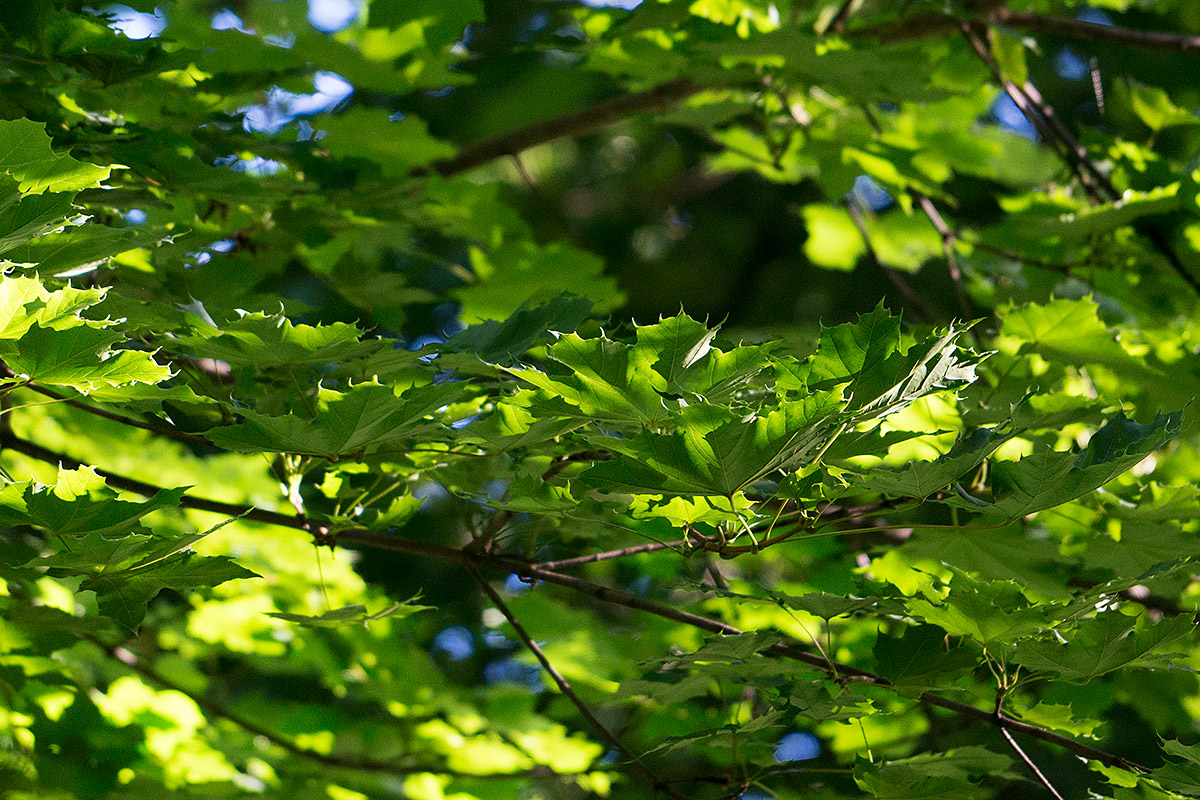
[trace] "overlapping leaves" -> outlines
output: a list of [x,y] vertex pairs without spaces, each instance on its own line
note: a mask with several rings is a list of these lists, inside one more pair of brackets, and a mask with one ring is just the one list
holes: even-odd
[[160,382],[170,377],[170,370],[155,361],[148,351],[117,347],[130,342],[115,320],[87,320],[80,314],[103,299],[104,291],[65,288],[49,291],[34,277],[9,277],[0,281],[0,357],[14,375],[6,380],[9,384],[30,381],[41,385],[69,387],[85,394],[90,390]]
[[547,351],[553,366],[545,371],[528,367],[509,370],[532,389],[519,393],[513,401],[538,419],[561,417],[592,420],[613,429],[583,433],[590,443],[620,457],[589,469],[582,482],[605,491],[671,495],[733,496],[769,475],[781,476],[811,463],[848,427],[882,418],[933,392],[962,387],[974,379],[974,356],[955,344],[962,329],[955,327],[932,334],[923,341],[903,349],[898,318],[879,308],[856,323],[825,329],[816,354],[805,361],[771,355],[770,348],[740,346],[727,353],[712,344],[719,332],[683,314],[636,330],[636,342],[628,344],[603,337],[585,339],[577,335],[564,336]]

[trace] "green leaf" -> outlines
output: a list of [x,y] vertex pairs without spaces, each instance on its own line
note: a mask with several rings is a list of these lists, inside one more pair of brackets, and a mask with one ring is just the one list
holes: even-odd
[[1016,462],[998,461],[991,463],[990,474],[993,500],[984,503],[955,496],[948,496],[943,502],[956,507],[1012,520],[1069,502],[1098,488],[1135,465],[1178,434],[1182,416],[1180,412],[1158,415],[1149,425],[1142,425],[1119,414],[1093,435],[1081,452],[1048,451],[1025,457]]
[[65,155],[55,154],[50,148],[51,140],[45,132],[44,124],[25,119],[0,120],[0,169],[20,181],[20,191],[24,194],[77,191],[97,185],[109,175],[111,168],[84,163]]
[[1174,654],[1162,653],[1161,649],[1188,636],[1194,631],[1195,623],[1188,617],[1181,615],[1138,630],[1137,619],[1111,610],[1100,614],[1094,619],[1082,622],[1067,642],[1051,641],[1031,641],[1018,644],[1013,655],[1014,660],[1030,669],[1052,672],[1065,680],[1086,681],[1119,669],[1150,666],[1167,661]]
[[260,577],[255,573],[246,569],[224,556],[204,557],[188,551],[160,560],[145,568],[124,570],[113,573],[104,573],[86,580],[80,585],[81,589],[95,591],[100,612],[116,621],[129,631],[136,631],[145,615],[148,603],[164,589],[179,592],[218,585],[228,580]]
[[241,452],[277,452],[316,456],[332,460],[387,445],[401,448],[416,435],[441,429],[441,423],[433,417],[439,409],[462,395],[464,388],[460,383],[445,383],[408,388],[398,394],[389,388],[376,383],[359,383],[342,392],[320,388],[316,412],[312,420],[293,415],[272,417],[248,410],[241,424],[216,428],[204,434],[216,445]]
[[402,619],[425,610],[433,610],[432,606],[414,605],[416,597],[409,601],[394,604],[375,613],[369,613],[365,605],[354,604],[327,611],[319,615],[306,615],[278,612],[268,612],[268,616],[296,623],[305,628],[337,628],[352,624],[364,624],[384,618]]
[[35,321],[19,339],[5,343],[0,341],[0,352],[11,370],[20,377],[45,386],[66,386],[85,394],[94,388],[113,387],[137,383],[156,384],[172,376],[170,370],[154,361],[150,353],[132,350],[117,350],[112,347],[125,339],[119,331],[83,325],[78,325],[58,330],[43,327]]
[[37,279],[20,276],[12,276],[0,281],[0,339],[19,339],[34,323],[46,328],[58,329],[80,325],[80,312],[100,302],[104,298],[105,290],[67,288],[50,292]]
[[894,316],[880,303],[870,314],[860,315],[857,322],[822,328],[817,350],[814,356],[800,368],[791,373],[784,372],[777,375],[777,384],[782,389],[790,391],[816,391],[846,384],[849,393],[853,395],[858,382],[878,370],[888,358],[901,347],[900,318]]
[[[21,195],[16,181],[0,174],[0,254],[4,256],[40,237],[50,234],[64,227],[82,221],[76,214],[77,210],[72,203],[73,196],[68,193],[46,193],[34,195]],[[2,261],[9,262],[17,259],[5,257]],[[21,255],[19,249],[14,256]]]
[[598,438],[594,441],[623,458],[595,465],[580,480],[603,491],[625,491],[669,495],[703,494],[730,497],[777,470],[792,470],[809,464],[837,433],[836,416],[843,406],[839,392],[825,392],[794,402],[786,403],[765,415],[742,419],[723,409],[705,404],[687,406],[679,415],[679,431],[668,435],[644,433],[626,439]]
[[165,242],[168,238],[164,232],[143,228],[118,228],[106,227],[94,222],[41,236],[18,246],[0,248],[4,260],[23,266],[35,267],[43,274],[55,274],[102,264],[116,256],[134,249],[152,247]]
[[980,581],[961,571],[957,571],[950,582],[948,594],[937,603],[919,597],[908,600],[906,604],[911,617],[939,626],[951,634],[971,637],[983,645],[1005,645],[1024,638],[1038,635],[1053,626],[1050,607],[1046,605],[1032,605],[1023,594],[1022,587],[1013,582],[995,581]]
[[1055,541],[1038,536],[1017,523],[998,527],[988,526],[985,530],[959,529],[922,529],[894,553],[911,562],[926,560],[938,564],[946,564],[971,573],[981,579],[1014,583],[1047,597],[1061,597],[1066,594],[1061,579],[1063,558]]
[[802,215],[808,231],[808,236],[804,243],[804,252],[809,261],[826,268],[850,271],[855,267],[858,261],[866,252],[866,246],[861,234],[846,209],[811,202],[803,207]]
[[877,663],[877,673],[910,696],[918,696],[924,691],[943,688],[956,677],[966,674],[978,665],[975,655],[950,640],[946,631],[934,625],[908,625],[899,637],[880,633],[872,649]]
[[1149,777],[1165,789],[1192,797],[1200,797],[1200,745],[1184,745],[1177,740],[1168,740],[1163,743],[1163,749],[1166,754],[1184,760],[1182,761],[1170,761],[1150,773]]
[[994,790],[981,787],[973,778],[985,776],[1009,778],[1015,777],[1010,768],[1013,759],[978,746],[951,749],[939,754],[926,754],[904,759],[882,762],[868,762],[860,757],[855,765],[854,776],[858,786],[881,800],[928,800],[957,797],[968,798],[991,796]]
[[329,133],[322,142],[334,156],[368,159],[380,166],[383,174],[390,177],[403,177],[415,167],[437,159],[452,156],[455,150],[452,146],[431,136],[422,120],[416,117],[396,119],[385,109],[352,108],[344,113],[322,119],[321,128]]
[[966,437],[960,438],[946,454],[933,461],[911,461],[899,468],[875,467],[868,473],[851,476],[851,480],[855,485],[890,495],[923,499],[936,492],[944,489],[975,470],[999,447],[1014,436],[1015,432],[1000,432],[995,428],[978,428]]
[[1098,317],[1098,304],[1091,297],[1080,299],[1055,299],[1044,305],[1031,303],[1020,308],[1013,307],[997,311],[1002,323],[1000,336],[996,339],[999,350],[1017,355],[1035,352],[1047,358],[1069,364],[1103,364],[1122,369],[1146,368],[1141,360],[1129,354]]
[[[60,536],[70,536],[88,534],[99,537],[119,536],[134,529],[139,520],[153,511],[177,506],[186,488],[162,489],[146,502],[129,502],[98,492],[68,488],[78,471],[60,470],[58,483],[54,487],[29,484],[10,484],[0,491],[0,520],[5,525],[33,525]],[[87,473],[95,477],[93,469],[84,468]]]
[[507,364],[516,360],[536,345],[543,344],[550,340],[554,334],[572,332],[589,316],[592,304],[588,299],[563,294],[539,305],[524,304],[502,322],[488,320],[471,325],[448,339],[445,348],[473,354],[485,362],[496,364]]
[[[509,372],[526,383],[540,390],[540,394],[527,396],[526,402],[537,415],[570,415],[614,422],[635,422],[652,426],[664,421],[668,414],[663,399],[653,388],[653,380],[646,358],[635,356],[629,346],[602,338],[586,340],[573,333],[562,337],[548,351],[549,357],[567,370],[552,374],[531,368],[510,368]],[[541,398],[550,398],[553,403],[541,411]]]
[[486,249],[476,247],[471,249],[471,266],[477,278],[472,284],[452,291],[454,299],[462,305],[462,319],[469,324],[490,319],[504,319],[529,302],[538,303],[566,293],[584,297],[594,304],[597,311],[609,312],[621,304],[623,295],[612,278],[605,275],[603,261],[594,254],[561,242],[554,242],[541,246],[529,241],[517,240]]
[[352,325],[341,323],[314,326],[293,324],[284,315],[246,314],[217,328],[197,325],[193,333],[176,335],[169,348],[193,356],[217,359],[235,366],[286,367],[295,365],[324,364],[368,356],[391,344],[383,341],[360,341],[361,332]]
[[1068,735],[1095,738],[1095,731],[1105,723],[1098,720],[1088,719],[1077,719],[1071,705],[1040,702],[1028,708],[1019,708],[1014,710],[1014,715],[1025,722],[1058,731]]

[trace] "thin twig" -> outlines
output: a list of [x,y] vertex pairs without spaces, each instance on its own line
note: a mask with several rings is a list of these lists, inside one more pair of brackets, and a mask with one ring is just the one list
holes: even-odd
[[848,198],[843,202],[862,239],[868,258],[872,263],[900,293],[911,308],[925,321],[930,323],[934,322],[934,318],[929,309],[917,294],[895,270],[881,261],[872,244],[862,212],[857,203],[852,198]]
[[953,230],[949,227],[931,199],[922,193],[916,191],[915,196],[924,213],[941,238],[948,271],[959,308],[964,320],[970,319],[972,315],[969,301],[963,286],[963,277],[955,251],[957,236]]
[[1109,200],[1117,200],[1120,195],[1108,176],[1095,163],[1090,157],[1087,151],[1075,137],[1059,116],[1053,107],[1046,101],[1032,81],[1026,80],[1019,89],[1049,125],[1054,135],[1078,165],[1090,175],[1094,185],[1099,186],[1107,195]]
[[1056,800],[1065,800],[1062,796],[1038,767],[1020,746],[1008,730],[1001,726],[1000,730],[1005,739],[1027,766],[1050,792]]
[[532,638],[504,600],[478,570],[474,564],[466,564],[468,571],[496,608],[500,611],[526,647],[534,656],[559,689],[572,703],[586,720],[607,742],[633,765],[657,789],[677,798],[686,797],[662,783],[654,773],[608,729],[574,691],[565,677],[555,668],[536,641]]
[[[337,542],[441,559],[474,568],[478,565],[510,571],[520,576],[567,587],[605,602],[638,610],[713,633],[738,636],[743,631],[726,623],[649,601],[632,594],[501,556],[468,554],[461,549],[435,543],[355,529],[336,533]],[[1137,763],[1031,724],[926,692],[918,699],[922,703],[942,708],[1059,746],[1085,758],[1132,771],[1145,772],[1149,769]],[[184,495],[180,502],[182,507],[240,516],[270,524],[311,531],[313,522],[302,518],[242,505],[223,503]],[[877,675],[850,665],[827,660],[794,644],[779,642],[765,649],[765,653],[808,664],[822,670],[833,668],[844,678],[889,687],[890,682]],[[0,426],[0,448],[8,448],[50,463],[81,463],[8,434]],[[111,485],[152,496],[164,488],[98,471]]]
[[[722,635],[737,635],[744,632],[740,629],[712,619],[648,601],[630,593],[595,584],[588,581],[527,565],[504,562],[506,568],[524,576],[571,588],[605,602],[621,605]],[[989,723],[999,728],[1048,742],[1088,759],[1135,772],[1148,772],[1147,767],[1122,757],[1076,741],[1060,734],[1004,715],[929,693],[923,693],[919,699],[921,703],[942,708],[970,718]],[[825,659],[793,644],[778,643],[765,649],[764,653],[801,662],[828,671],[832,665]],[[891,683],[880,676],[840,662],[832,662],[838,674],[851,679],[889,687]]]
[[1064,160],[1082,186],[1090,202],[1094,204],[1101,202],[1095,176],[1091,170],[1087,170],[1081,160],[1079,152],[1071,149],[1063,140],[1053,124],[1058,119],[1050,120],[1023,89],[1004,77],[1000,67],[995,60],[985,39],[990,33],[987,28],[964,23],[960,29],[965,38],[980,61],[989,71],[996,82],[1022,114],[1034,127],[1042,141],[1054,150],[1058,157]]
[[[976,30],[970,25],[963,25],[962,30],[978,57],[991,71],[1028,120],[1035,125],[1043,136],[1067,162],[1079,179],[1093,204],[1099,203],[1101,190],[1111,200],[1119,200],[1120,194],[1107,176],[1103,173],[1031,81],[1026,81],[1022,88],[1004,80],[987,47]],[[1160,228],[1150,223],[1135,223],[1131,227],[1146,237],[1180,279],[1184,281],[1195,294],[1200,295],[1200,278],[1191,273]]]
[[576,557],[552,561],[542,562],[536,565],[541,569],[555,570],[620,558],[642,553],[655,552],[667,549],[675,550],[686,545],[686,541],[681,539],[670,542],[654,542],[608,551],[598,552]]
[[848,20],[854,10],[854,6],[862,0],[844,0],[822,32],[820,33],[825,34],[832,32],[840,34],[844,31]]

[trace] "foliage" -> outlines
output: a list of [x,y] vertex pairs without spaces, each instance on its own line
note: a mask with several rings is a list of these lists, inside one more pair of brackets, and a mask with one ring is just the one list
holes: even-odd
[[1193,399],[1200,389],[1200,256],[1196,4],[1178,0],[931,2],[709,0],[629,4],[505,1],[131,0],[128,6],[28,0],[0,14],[0,543],[0,789],[3,797],[549,798],[1200,797],[1195,570],[1200,469]]

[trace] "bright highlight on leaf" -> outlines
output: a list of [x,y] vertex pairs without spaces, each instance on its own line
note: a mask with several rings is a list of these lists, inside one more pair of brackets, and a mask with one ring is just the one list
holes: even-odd
[[0,800],[182,797],[362,800],[780,800],[1092,798],[1158,800],[1200,797],[1196,620],[1200,550],[1200,204],[1200,115],[1192,2],[917,2],[326,0],[96,4],[21,0],[0,18]]

